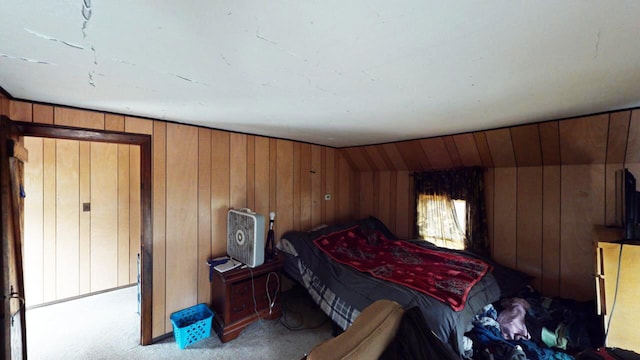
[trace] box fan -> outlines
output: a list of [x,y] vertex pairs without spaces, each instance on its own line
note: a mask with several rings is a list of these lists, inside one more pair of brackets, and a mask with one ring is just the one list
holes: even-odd
[[262,265],[264,261],[265,243],[265,239],[264,235],[265,227],[264,216],[255,213],[248,209],[241,209],[239,210],[231,209],[228,211],[227,224],[227,252],[230,257],[243,263],[250,267],[256,267]]

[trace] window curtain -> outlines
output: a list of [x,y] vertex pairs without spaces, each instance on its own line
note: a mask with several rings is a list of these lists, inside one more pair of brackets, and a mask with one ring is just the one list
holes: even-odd
[[489,247],[487,235],[486,216],[484,190],[484,169],[478,167],[415,173],[414,177],[416,200],[416,210],[421,195],[447,196],[449,200],[464,200],[466,204],[466,219],[465,248],[470,251],[483,256],[489,256]]

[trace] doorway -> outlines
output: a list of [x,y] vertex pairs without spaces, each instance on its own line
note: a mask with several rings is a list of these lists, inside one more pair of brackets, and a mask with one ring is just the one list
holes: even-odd
[[[151,139],[150,135],[128,134],[122,133],[58,127],[46,125],[27,123],[14,123],[19,130],[20,135],[26,137],[43,138],[43,142],[48,139],[55,140],[89,141],[93,143],[106,144],[119,144],[132,145],[139,151],[139,209],[140,213],[139,230],[139,242],[137,246],[140,256],[138,261],[136,255],[135,265],[135,271],[128,267],[128,275],[140,273],[140,301],[139,311],[140,315],[140,344],[146,345],[151,343],[151,319],[152,251],[151,214]],[[85,283],[85,290],[91,291],[91,285],[87,288]],[[121,270],[123,280],[125,271]],[[128,263],[133,260],[127,259]],[[90,202],[88,208],[90,212]]]

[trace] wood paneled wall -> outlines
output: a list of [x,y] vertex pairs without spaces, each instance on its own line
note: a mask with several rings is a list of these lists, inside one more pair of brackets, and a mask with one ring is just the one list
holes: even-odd
[[[31,158],[25,165],[25,211],[24,268],[26,303],[30,306],[136,283],[137,279],[137,254],[140,248],[139,157],[137,146],[96,143],[81,141],[48,139],[27,137],[24,141]],[[82,203],[90,203],[91,211],[83,211]]]
[[[8,116],[14,120],[93,129],[148,134],[152,136],[153,208],[153,338],[171,332],[169,317],[172,312],[197,303],[209,301],[210,292],[206,259],[224,254],[226,250],[226,214],[229,207],[239,208],[248,207],[266,216],[270,210],[276,212],[276,239],[286,231],[307,229],[321,224],[348,220],[355,217],[357,176],[341,152],[332,148],[279,139],[214,130],[147,119],[10,100],[3,108]],[[331,200],[324,200],[324,194],[331,194]]]
[[379,217],[399,236],[414,237],[414,198],[411,172],[465,166],[482,166],[488,169],[485,176],[489,234],[493,257],[499,262],[535,276],[534,286],[547,295],[589,299],[595,297],[593,280],[595,225],[613,224],[615,219],[615,171],[626,167],[640,177],[640,109],[463,134],[395,143],[341,149],[352,166],[358,170],[359,192],[357,214],[361,217],[371,215]]

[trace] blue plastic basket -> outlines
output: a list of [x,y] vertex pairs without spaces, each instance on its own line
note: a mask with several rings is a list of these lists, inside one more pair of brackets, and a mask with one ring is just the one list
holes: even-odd
[[211,332],[213,313],[205,304],[199,304],[194,306],[181,310],[171,314],[170,319],[173,325],[174,337],[180,349],[183,349],[196,342],[210,336]]

